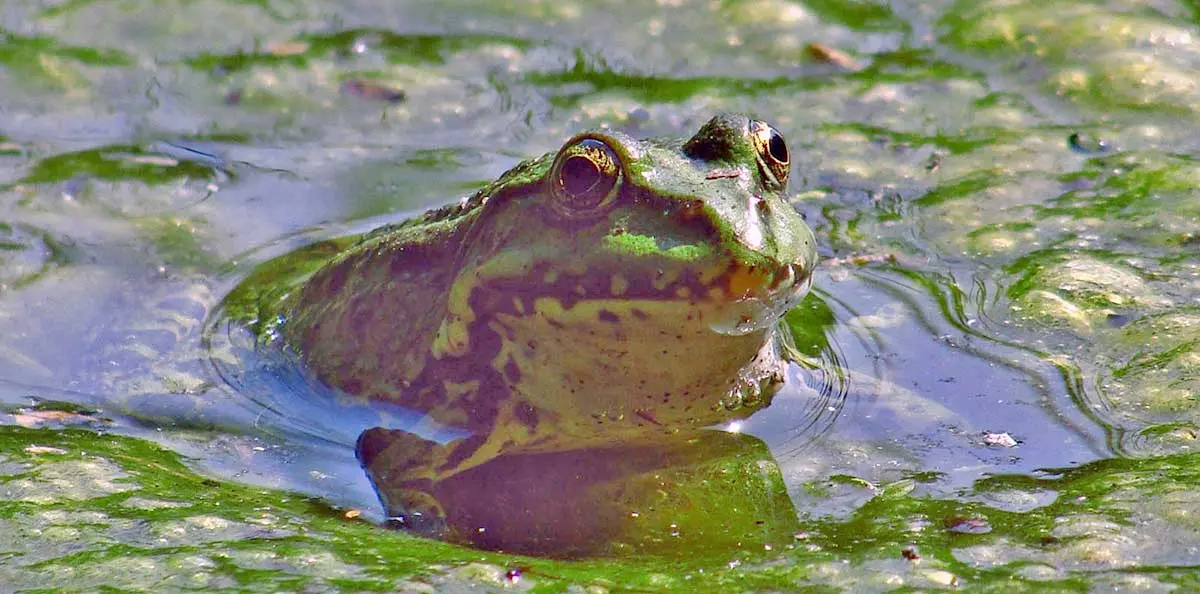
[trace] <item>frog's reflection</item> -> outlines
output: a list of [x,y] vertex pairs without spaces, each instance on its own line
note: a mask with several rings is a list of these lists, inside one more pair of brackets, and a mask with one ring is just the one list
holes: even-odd
[[[474,547],[541,556],[567,557],[639,554],[694,557],[708,550],[724,556],[741,547],[779,546],[792,540],[798,522],[780,473],[763,441],[745,434],[706,430],[650,446],[600,448],[550,453],[505,455],[424,487],[446,513],[436,532],[444,539]],[[393,465],[407,456],[392,455],[391,448],[411,443],[411,436],[404,431],[375,428],[364,431],[358,441],[357,454],[389,514],[402,514],[403,506],[390,503],[406,498],[410,487]]]

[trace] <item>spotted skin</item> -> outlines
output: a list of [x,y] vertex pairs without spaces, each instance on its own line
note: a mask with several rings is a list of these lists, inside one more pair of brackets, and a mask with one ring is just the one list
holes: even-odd
[[399,430],[370,429],[359,438],[358,454],[390,511],[419,531],[434,531],[445,512],[429,492],[437,482],[504,455],[648,444],[677,439],[712,425],[745,416],[766,405],[784,375],[776,343],[779,319],[807,291],[816,257],[812,233],[784,198],[789,156],[781,136],[766,124],[736,114],[715,117],[688,140],[655,139],[640,141],[609,131],[588,132],[570,139],[559,152],[525,162],[464,201],[370,233],[315,273],[280,306],[284,336],[318,378],[341,391],[424,411],[435,422],[465,430],[468,436],[442,445]]

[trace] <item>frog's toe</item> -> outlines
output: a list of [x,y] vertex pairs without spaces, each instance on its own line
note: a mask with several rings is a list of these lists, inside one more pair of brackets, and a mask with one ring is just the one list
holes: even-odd
[[392,526],[427,536],[443,537],[447,529],[447,520],[443,509],[434,496],[426,491],[414,488],[397,488],[388,492],[384,498],[390,522]]
[[444,510],[430,491],[434,483],[433,467],[438,460],[443,446],[402,430],[371,428],[360,434],[356,446],[356,455],[376,489],[393,524],[398,527],[428,536],[441,536],[445,530],[446,523]]
[[428,477],[428,471],[431,467],[435,451],[440,447],[437,443],[402,430],[375,427],[362,432],[356,442],[356,456],[361,464],[377,483]]

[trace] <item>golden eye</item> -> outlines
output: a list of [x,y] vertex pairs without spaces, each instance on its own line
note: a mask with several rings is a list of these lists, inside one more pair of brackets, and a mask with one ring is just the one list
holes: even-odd
[[606,143],[594,138],[584,138],[562,149],[556,158],[550,176],[551,206],[562,216],[572,219],[578,219],[594,216],[611,205],[618,193],[622,179],[621,163],[618,156]]
[[764,122],[755,120],[751,122],[751,134],[755,144],[759,167],[764,179],[764,185],[780,191],[786,187],[790,169],[790,152],[781,133],[772,126]]

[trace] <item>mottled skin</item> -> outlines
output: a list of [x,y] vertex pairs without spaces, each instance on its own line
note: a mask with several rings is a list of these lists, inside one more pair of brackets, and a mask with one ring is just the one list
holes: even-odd
[[374,232],[312,276],[287,306],[284,335],[320,380],[342,391],[425,411],[436,422],[465,430],[469,436],[442,445],[399,430],[371,429],[360,437],[358,455],[377,486],[388,483],[385,505],[415,528],[430,531],[443,511],[428,493],[432,483],[505,454],[559,451],[624,444],[644,445],[747,415],[768,403],[784,369],[775,344],[779,318],[805,294],[816,259],[812,233],[783,196],[790,158],[782,137],[769,125],[734,114],[713,118],[691,140],[636,140],[612,131],[592,131],[569,139],[557,153],[522,163],[465,201]]

